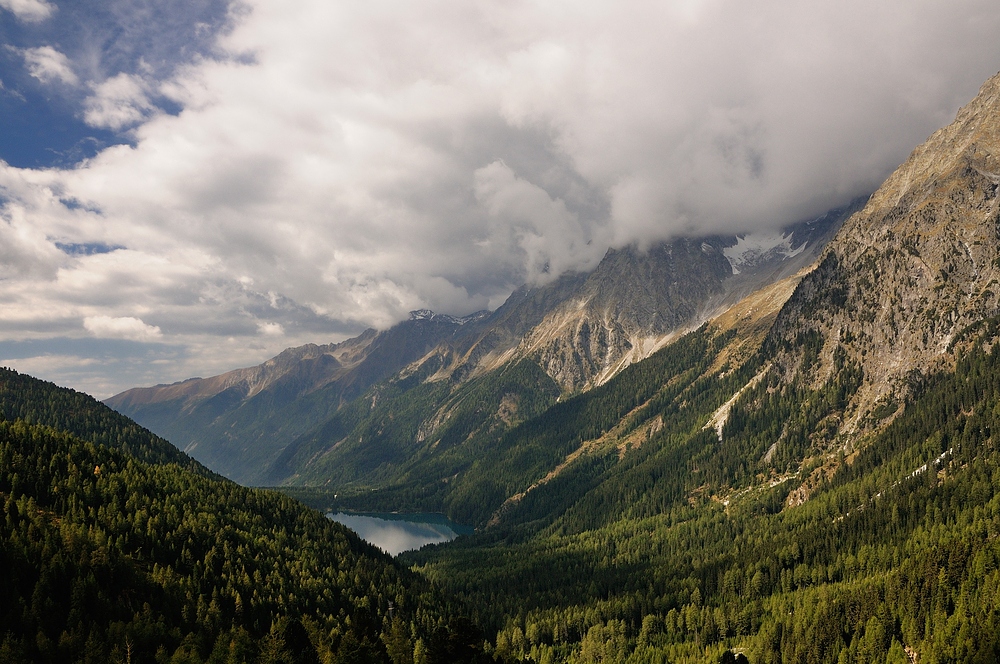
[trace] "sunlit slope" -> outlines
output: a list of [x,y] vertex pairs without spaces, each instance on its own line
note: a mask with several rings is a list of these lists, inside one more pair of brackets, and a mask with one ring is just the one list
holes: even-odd
[[[991,662],[1000,656],[1000,543],[1000,458],[994,436],[1000,429],[1000,356],[993,327],[988,344],[994,350],[970,350],[954,372],[931,379],[897,419],[811,490],[808,502],[792,506],[787,499],[802,476],[782,482],[748,482],[737,490],[721,491],[713,476],[733,453],[729,445],[696,433],[661,451],[670,462],[632,466],[631,472],[609,473],[553,519],[485,530],[474,538],[406,556],[428,574],[481,609],[481,621],[498,629],[500,651],[554,661],[585,661],[596,648],[614,661],[716,662],[727,647],[747,652],[751,662],[904,662],[912,660],[942,662]],[[567,492],[582,485],[580,480],[563,486]]]
[[[501,630],[497,645],[503,652],[572,661],[716,661],[729,648],[746,652],[751,661],[838,662],[990,662],[1000,657],[999,604],[1000,463],[995,438],[1000,416],[1000,357],[996,294],[999,219],[1000,77],[994,77],[948,127],[933,135],[840,230],[815,270],[804,276],[765,334],[739,354],[716,345],[715,362],[688,363],[696,377],[686,383],[665,372],[656,408],[663,420],[640,446],[599,444],[634,436],[619,422],[499,512],[475,539],[409,556],[430,574],[483,608],[483,620]],[[708,327],[662,351],[694,338],[724,338]],[[654,412],[642,407],[633,416],[646,423]]]

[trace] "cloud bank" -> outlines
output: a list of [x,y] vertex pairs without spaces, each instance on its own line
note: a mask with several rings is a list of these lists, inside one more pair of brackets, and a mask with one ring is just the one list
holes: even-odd
[[[146,55],[132,38],[130,58],[113,58],[114,42],[63,52],[50,43],[22,51],[28,74],[63,97],[90,126],[119,132],[128,140],[70,168],[0,168],[0,336],[13,363],[39,363],[44,339],[100,338],[137,342],[130,355],[111,355],[134,368],[77,385],[106,394],[142,381],[176,380],[258,361],[290,344],[338,339],[368,326],[388,326],[418,307],[459,314],[499,305],[514,286],[593,267],[609,247],[691,234],[768,228],[813,215],[874,189],[931,131],[946,123],[1000,65],[1000,14],[988,0],[937,3],[905,0],[836,3],[715,0],[666,2],[357,2],[251,0],[228,7],[225,26],[206,37],[192,28],[189,57],[169,33],[178,60],[164,67],[165,45],[151,40]],[[43,13],[47,3],[7,0],[0,4],[25,21],[59,21],[63,12]],[[108,247],[91,253],[64,250],[80,246]],[[94,63],[117,62],[109,72]]]

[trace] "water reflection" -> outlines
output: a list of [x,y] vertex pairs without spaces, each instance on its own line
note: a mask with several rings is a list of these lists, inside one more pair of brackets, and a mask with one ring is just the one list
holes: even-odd
[[328,518],[342,524],[355,531],[361,538],[394,556],[401,552],[420,548],[426,544],[446,542],[454,539],[460,534],[467,534],[473,530],[450,521],[441,514],[396,514],[374,513],[352,513],[338,512],[327,514]]

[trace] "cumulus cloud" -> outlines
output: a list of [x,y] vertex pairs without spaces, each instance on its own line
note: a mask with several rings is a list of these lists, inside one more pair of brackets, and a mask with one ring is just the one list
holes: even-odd
[[145,83],[139,76],[121,73],[93,86],[93,93],[85,101],[84,119],[90,126],[117,130],[136,124],[146,118],[155,108],[147,96]]
[[25,218],[24,210],[12,207],[0,220],[0,279],[15,282],[20,280],[53,278],[59,265],[58,253],[43,234]]
[[[161,370],[171,380],[266,358],[288,343],[335,340],[369,325],[388,326],[418,307],[458,314],[498,305],[515,286],[594,266],[608,247],[690,234],[767,228],[816,214],[872,190],[929,133],[946,122],[1000,66],[1000,14],[990,0],[809,3],[703,0],[698,2],[472,3],[449,0],[431,3],[247,0],[225,20],[231,25],[177,70],[130,69],[105,80],[82,60],[67,61],[51,46],[33,50],[28,70],[39,80],[69,82],[80,71],[80,116],[93,126],[127,133],[130,144],[111,147],[69,170],[0,169],[4,238],[11,237],[9,270],[0,284],[0,337],[14,338],[81,334],[79,320],[90,320],[89,334],[117,332],[184,347],[184,359]],[[58,245],[125,247],[93,256],[59,251]],[[175,110],[158,112],[155,101],[169,100]],[[155,336],[143,320],[156,320],[163,329]]]
[[113,339],[123,339],[135,341],[151,341],[160,339],[162,335],[159,327],[146,324],[141,319],[134,317],[112,317],[104,315],[87,317],[83,321],[83,327],[97,337]]
[[280,323],[270,322],[258,323],[258,329],[259,333],[265,336],[283,336],[285,332],[283,327]]
[[29,23],[36,23],[44,20],[52,15],[56,10],[55,5],[41,0],[0,0],[0,7],[6,9],[22,20]]
[[44,83],[55,81],[70,85],[78,84],[78,79],[67,56],[51,46],[47,46],[25,49],[22,52],[26,66],[31,76]]

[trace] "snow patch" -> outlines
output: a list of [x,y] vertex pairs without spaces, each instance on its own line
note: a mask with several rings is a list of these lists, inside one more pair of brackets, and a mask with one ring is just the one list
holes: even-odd
[[413,321],[420,320],[432,320],[441,321],[458,325],[463,325],[467,323],[480,321],[489,316],[491,312],[484,310],[479,311],[464,317],[456,317],[444,314],[439,314],[427,309],[421,309],[409,312],[409,320]]
[[740,274],[743,270],[755,267],[769,260],[776,258],[786,259],[796,256],[806,249],[808,242],[803,242],[799,247],[792,247],[793,237],[791,233],[766,232],[738,236],[736,245],[723,249],[723,253],[731,265],[734,274]]

